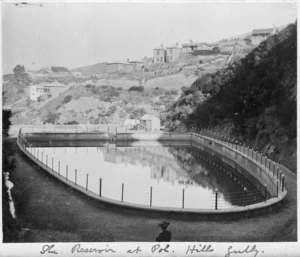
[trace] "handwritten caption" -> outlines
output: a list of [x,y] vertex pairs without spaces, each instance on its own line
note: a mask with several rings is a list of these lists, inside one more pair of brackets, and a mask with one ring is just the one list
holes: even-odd
[[[224,250],[223,256],[226,257],[242,256],[249,257],[259,257],[259,253],[262,257],[265,251],[258,250],[257,246],[254,243],[253,245],[241,246],[236,246],[230,245],[225,249],[222,248],[222,252]],[[125,252],[127,255],[131,255],[140,254],[143,252],[157,256],[158,254],[175,253],[175,247],[173,250],[170,244],[165,243],[163,244],[154,244],[147,247],[138,245],[130,249],[126,249]],[[79,243],[70,247],[70,253],[75,255],[76,254],[91,254],[95,253],[100,254],[108,254],[120,253],[124,254],[124,249],[121,250],[117,247],[114,248],[109,246],[108,244],[104,247],[99,248],[91,247],[85,247]],[[189,245],[180,248],[180,255],[192,256],[195,255],[199,256],[200,252],[202,256],[212,256],[215,251],[215,249],[212,245],[208,244],[187,244]],[[55,244],[46,244],[42,246],[40,254],[44,255],[55,255],[59,254],[58,247],[57,250]],[[220,249],[217,250],[220,251]]]

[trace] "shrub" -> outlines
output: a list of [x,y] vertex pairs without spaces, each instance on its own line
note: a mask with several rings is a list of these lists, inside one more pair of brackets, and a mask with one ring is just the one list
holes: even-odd
[[142,86],[133,86],[129,88],[128,91],[131,91],[144,92],[144,87]]
[[68,125],[73,125],[80,124],[78,122],[73,120],[74,121],[69,121],[63,124]]
[[45,124],[47,123],[56,124],[56,121],[59,119],[60,113],[52,113],[50,112],[47,116],[43,123]]
[[72,97],[71,95],[67,95],[62,102],[62,104],[66,104],[71,101]]

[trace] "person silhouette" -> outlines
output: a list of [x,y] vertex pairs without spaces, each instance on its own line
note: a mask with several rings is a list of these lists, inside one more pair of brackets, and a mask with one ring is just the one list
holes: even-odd
[[162,230],[162,231],[158,236],[157,238],[156,236],[156,242],[170,242],[171,240],[172,235],[170,231],[167,231],[167,227],[168,227],[170,223],[165,221],[164,221],[157,226],[160,226]]

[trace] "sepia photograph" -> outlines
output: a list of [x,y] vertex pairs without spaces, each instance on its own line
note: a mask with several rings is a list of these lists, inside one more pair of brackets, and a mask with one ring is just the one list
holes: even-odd
[[297,256],[298,239],[297,220],[297,13],[298,5],[296,1],[186,1],[89,1],[1,1],[2,23],[2,215],[1,256],[145,256],[201,256],[256,257],[283,256],[283,250],[291,256]]

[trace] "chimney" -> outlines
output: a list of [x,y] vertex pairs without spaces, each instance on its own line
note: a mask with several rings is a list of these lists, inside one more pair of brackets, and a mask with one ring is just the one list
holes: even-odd
[[178,46],[178,42],[176,42],[176,46]]
[[129,58],[127,58],[127,62],[129,63]]

